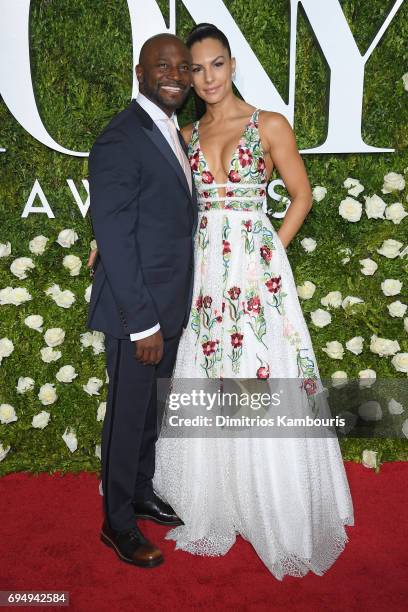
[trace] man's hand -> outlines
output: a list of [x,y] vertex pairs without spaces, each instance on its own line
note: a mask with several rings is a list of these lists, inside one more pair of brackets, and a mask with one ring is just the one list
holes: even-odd
[[143,339],[135,341],[136,349],[135,354],[135,358],[143,364],[146,365],[156,365],[162,360],[164,345],[161,330],[158,330],[157,332]]

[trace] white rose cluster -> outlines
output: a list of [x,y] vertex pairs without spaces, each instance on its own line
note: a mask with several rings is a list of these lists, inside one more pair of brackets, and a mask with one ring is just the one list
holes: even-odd
[[70,229],[63,229],[59,234],[56,241],[61,247],[66,248],[70,248],[78,240],[78,236],[76,232],[74,230]]
[[12,422],[17,421],[17,416],[15,410],[13,406],[9,404],[3,403],[4,404],[0,404],[0,422],[3,424],[8,424]]
[[92,332],[84,332],[80,337],[80,341],[83,348],[87,348],[92,347],[94,355],[104,352],[105,348],[104,343],[104,335],[102,332],[94,331]]
[[28,377],[19,377],[16,388],[18,394],[22,394],[33,389],[35,384],[35,382],[32,378]]
[[79,276],[82,264],[82,263],[79,257],[75,255],[66,255],[63,260],[63,266],[70,272],[70,276]]
[[32,329],[41,333],[42,333],[43,329],[42,327],[44,322],[43,317],[40,315],[28,315],[24,320],[25,325],[31,329]]
[[99,391],[100,389],[103,385],[103,381],[96,377],[90,377],[86,385],[83,385],[83,390],[89,395],[99,395]]
[[39,235],[30,240],[29,245],[29,249],[32,254],[37,255],[42,255],[45,251],[46,245],[49,239],[43,235]]
[[22,287],[18,287],[14,288],[10,287],[5,288],[0,290],[0,305],[13,305],[18,306],[32,299],[31,295],[26,288]]
[[56,375],[57,380],[62,383],[69,383],[73,381],[78,375],[72,365],[67,365],[60,368]]
[[61,290],[58,284],[54,284],[45,291],[46,295],[50,296],[59,307],[66,309],[70,307],[74,303],[76,299],[74,294],[69,290]]
[[5,242],[7,243],[0,243],[0,258],[7,257],[11,254],[11,243],[9,242]]
[[55,388],[55,385],[51,383],[46,383],[40,387],[40,391],[39,389],[38,397],[40,401],[43,405],[50,405],[56,402],[58,398]]

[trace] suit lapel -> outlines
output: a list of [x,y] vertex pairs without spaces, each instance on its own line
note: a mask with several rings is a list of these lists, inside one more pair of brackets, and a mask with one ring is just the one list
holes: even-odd
[[143,130],[174,170],[181,183],[190,197],[190,192],[186,177],[180,163],[166,139],[158,127],[153,123],[151,130],[143,126]]

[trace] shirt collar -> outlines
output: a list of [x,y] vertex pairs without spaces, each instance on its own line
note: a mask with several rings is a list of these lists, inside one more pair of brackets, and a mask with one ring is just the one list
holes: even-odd
[[136,101],[149,115],[154,122],[165,119],[174,119],[174,113],[169,117],[159,106],[149,99],[146,96],[139,92],[137,96]]

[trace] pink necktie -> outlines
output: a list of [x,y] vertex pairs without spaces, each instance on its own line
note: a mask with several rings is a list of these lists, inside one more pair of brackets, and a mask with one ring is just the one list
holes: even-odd
[[191,193],[192,193],[192,181],[191,168],[188,160],[179,140],[176,126],[171,118],[162,119],[167,125],[173,144],[173,150],[177,157],[186,177],[187,182]]

